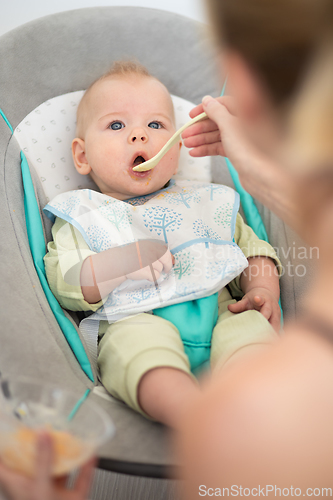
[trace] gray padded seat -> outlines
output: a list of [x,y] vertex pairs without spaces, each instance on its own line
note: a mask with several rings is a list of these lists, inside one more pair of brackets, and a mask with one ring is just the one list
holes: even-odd
[[[109,68],[113,60],[134,57],[147,66],[150,71],[165,83],[171,93],[197,103],[207,94],[218,95],[219,87],[214,61],[205,27],[189,19],[159,10],[127,7],[96,7],[52,15],[24,25],[0,37],[0,107],[14,129],[27,114],[41,103],[55,96],[85,88]],[[79,396],[94,385],[80,368],[51,311],[40,284],[31,257],[25,224],[24,199],[20,167],[20,150],[5,121],[0,116],[0,156],[1,258],[0,262],[1,278],[1,332],[0,371],[9,376],[19,374],[47,380],[76,391]],[[89,397],[104,407],[112,417],[117,429],[116,437],[101,450],[100,467],[125,473],[155,477],[165,477],[176,464],[168,447],[168,434],[161,425],[148,421],[118,401],[100,396],[94,392]],[[286,248],[298,241],[290,230],[267,210],[260,206],[273,246]],[[286,277],[282,278],[282,303],[287,317],[295,315],[305,280]],[[214,181],[232,184],[223,159],[214,159]],[[46,203],[39,179],[32,171],[39,204],[42,208]],[[50,240],[50,222],[42,213],[46,238]],[[283,261],[293,260],[292,254]]]

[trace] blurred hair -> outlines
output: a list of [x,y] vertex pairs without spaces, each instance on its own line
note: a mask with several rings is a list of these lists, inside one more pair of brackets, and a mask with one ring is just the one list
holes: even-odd
[[331,0],[207,0],[215,35],[218,43],[238,51],[257,71],[265,82],[273,97],[276,101],[280,101],[290,96],[305,70],[318,43],[322,39],[324,31],[333,25],[333,9]]
[[[281,106],[294,98],[293,109],[296,113],[291,122],[299,144],[307,144],[311,157],[310,161],[325,149],[328,156],[333,159],[333,0],[206,0],[208,6],[216,40],[219,45],[239,52],[261,79],[276,104]],[[312,125],[306,139],[301,130],[305,131],[306,124]]]
[[329,170],[333,163],[333,36],[332,39],[322,46],[307,78],[294,104],[290,118],[290,128],[289,132],[292,149],[295,153],[295,166],[299,165],[302,170],[312,170],[316,165]]

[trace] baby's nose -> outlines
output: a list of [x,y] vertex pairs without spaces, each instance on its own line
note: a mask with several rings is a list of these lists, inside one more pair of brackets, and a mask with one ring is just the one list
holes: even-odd
[[130,136],[130,142],[133,143],[137,142],[142,143],[146,143],[148,140],[148,136],[144,130],[145,129],[137,129],[133,131]]

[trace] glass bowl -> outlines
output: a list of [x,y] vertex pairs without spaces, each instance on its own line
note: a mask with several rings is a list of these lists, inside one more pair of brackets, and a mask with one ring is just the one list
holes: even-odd
[[47,431],[53,440],[54,458],[52,473],[56,477],[66,474],[85,463],[95,453],[100,446],[113,436],[115,431],[113,423],[106,412],[94,403],[65,389],[30,379],[17,378],[12,380],[0,379],[0,460],[8,467],[31,477],[35,473],[37,432],[42,429]]

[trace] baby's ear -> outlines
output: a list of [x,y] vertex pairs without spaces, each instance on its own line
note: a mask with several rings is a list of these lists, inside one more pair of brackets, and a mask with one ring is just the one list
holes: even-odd
[[91,172],[91,168],[87,160],[85,152],[85,141],[79,138],[75,138],[72,142],[72,154],[76,170],[82,175],[87,175]]

